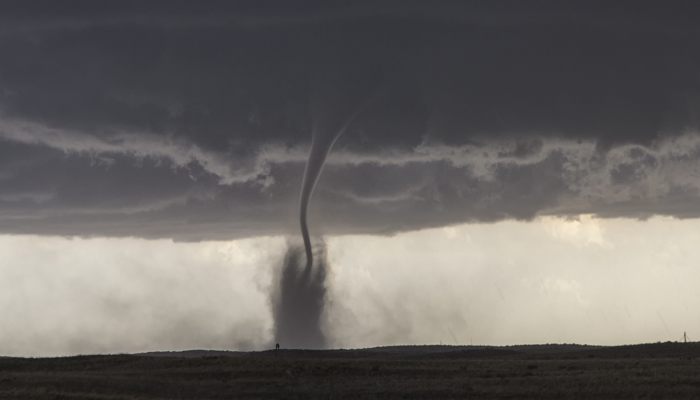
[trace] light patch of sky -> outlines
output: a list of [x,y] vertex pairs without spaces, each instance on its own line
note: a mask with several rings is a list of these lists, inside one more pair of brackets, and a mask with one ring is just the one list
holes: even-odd
[[658,217],[647,220],[604,219],[584,214],[576,218],[543,217],[531,222],[508,221],[492,224],[469,224],[407,233],[393,237],[350,236],[333,238],[329,242],[333,272],[331,286],[336,299],[329,311],[332,323],[329,328],[338,345],[350,347],[374,343],[472,343],[494,344],[568,342],[610,344],[673,340],[681,338],[684,331],[700,333],[700,318],[694,310],[700,309],[700,296],[694,284],[700,277],[700,269],[694,267],[700,259],[700,220],[682,220]]
[[[605,219],[584,215],[574,218],[542,217],[530,222],[507,221],[491,224],[468,224],[404,233],[388,237],[356,235],[327,238],[330,268],[324,329],[334,347],[359,347],[394,344],[447,343],[501,344],[563,342],[610,344],[679,340],[686,330],[690,338],[700,338],[700,293],[695,282],[700,282],[700,220],[655,217],[647,220]],[[54,355],[102,352],[129,352],[202,348],[225,349],[263,349],[272,342],[272,325],[269,294],[286,245],[282,237],[213,242],[183,243],[161,240],[95,238],[91,239],[0,235],[0,316],[0,355]]]
[[0,266],[0,315],[4,316],[0,329],[0,355],[55,355],[102,352],[132,352],[202,348],[234,348],[249,349],[262,347],[271,330],[267,295],[271,278],[269,265],[274,264],[283,248],[284,240],[277,238],[260,238],[230,242],[177,243],[168,240],[116,239],[99,238],[91,239],[27,236],[0,236],[0,253],[4,259]]
[[604,236],[603,221],[589,214],[586,214],[575,217],[568,218],[554,217],[542,217],[539,221],[550,235],[557,239],[565,241],[577,246],[588,246],[592,245],[603,246],[610,246],[613,244],[606,241]]

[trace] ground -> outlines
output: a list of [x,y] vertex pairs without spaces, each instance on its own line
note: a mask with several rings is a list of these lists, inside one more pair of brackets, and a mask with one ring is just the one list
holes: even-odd
[[611,347],[598,347],[567,345],[518,346],[507,347],[405,346],[355,350],[306,351],[288,350],[257,352],[212,352],[156,353],[136,355],[103,355],[57,358],[0,358],[0,399],[258,399],[427,399],[584,399],[695,399],[700,398],[700,343],[659,343],[646,345]]

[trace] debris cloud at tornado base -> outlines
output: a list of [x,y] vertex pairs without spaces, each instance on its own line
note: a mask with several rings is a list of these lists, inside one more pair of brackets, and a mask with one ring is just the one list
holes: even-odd
[[323,331],[323,315],[326,296],[326,279],[328,272],[325,243],[320,240],[315,247],[315,263],[311,266],[306,262],[304,249],[301,244],[288,244],[288,249],[277,272],[278,287],[273,296],[274,337],[276,342],[285,348],[323,349],[327,347],[327,341]]

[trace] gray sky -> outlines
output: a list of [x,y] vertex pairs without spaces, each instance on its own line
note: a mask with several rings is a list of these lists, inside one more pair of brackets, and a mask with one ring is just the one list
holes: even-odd
[[118,2],[112,7],[56,7],[50,2],[3,4],[0,34],[0,168],[0,228],[9,233],[133,236],[186,239],[225,239],[296,232],[295,207],[310,138],[311,104],[323,104],[322,119],[348,112],[350,93],[365,89],[377,94],[336,145],[315,196],[310,218],[329,233],[386,233],[472,221],[531,218],[537,215],[589,213],[633,217],[661,214],[685,217],[698,215],[697,162],[700,144],[697,140],[700,57],[695,49],[700,32],[682,3],[582,3],[564,8],[556,2],[505,2],[493,7],[482,2],[450,3],[432,7],[411,4],[344,7],[236,6],[225,3],[171,7]]
[[[9,2],[0,5],[0,226],[5,286],[0,310],[16,316],[16,323],[0,329],[0,342],[14,343],[0,353],[52,353],[169,347],[258,348],[270,339],[268,292],[289,235],[297,235],[298,196],[314,123],[338,120],[354,110],[359,93],[373,93],[329,155],[309,210],[311,232],[328,236],[330,266],[326,332],[337,345],[355,346],[403,342],[470,340],[491,343],[554,341],[625,342],[675,335],[684,314],[650,306],[668,303],[678,288],[660,284],[658,293],[641,288],[672,277],[693,258],[689,238],[700,215],[700,62],[697,6],[690,2],[441,2],[438,6],[416,1],[334,5],[323,2],[208,2],[204,4],[163,2],[71,2]],[[613,287],[639,311],[623,328],[584,335],[581,321],[620,321],[617,295],[603,285],[606,273],[638,283]],[[611,236],[567,248],[547,230],[578,218],[586,228],[603,225]],[[435,274],[456,274],[465,287],[453,293],[416,285],[423,273],[420,266],[401,267],[424,253]],[[638,271],[639,258],[672,227],[679,254]],[[125,344],[116,343],[111,323],[138,333]],[[70,304],[83,295],[104,297],[89,311]],[[387,324],[341,331],[353,318]],[[531,246],[502,250],[525,235]],[[431,330],[443,322],[452,328],[447,337]],[[576,293],[572,314],[562,312],[572,300],[559,292]],[[539,330],[556,322],[560,312],[562,330]],[[61,315],[45,304],[65,305]],[[624,231],[635,236],[635,244],[628,243]],[[150,315],[133,316],[135,306]],[[554,315],[548,325],[536,318]]]

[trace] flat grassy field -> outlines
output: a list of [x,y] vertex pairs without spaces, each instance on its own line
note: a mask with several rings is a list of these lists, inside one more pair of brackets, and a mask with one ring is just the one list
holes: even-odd
[[154,353],[138,355],[103,355],[39,359],[17,358],[0,358],[0,399],[259,399],[558,399],[700,399],[700,343],[658,343],[645,345],[610,347],[558,345],[496,347],[442,346],[400,346],[359,350],[236,352],[218,352],[196,351],[177,353]]

